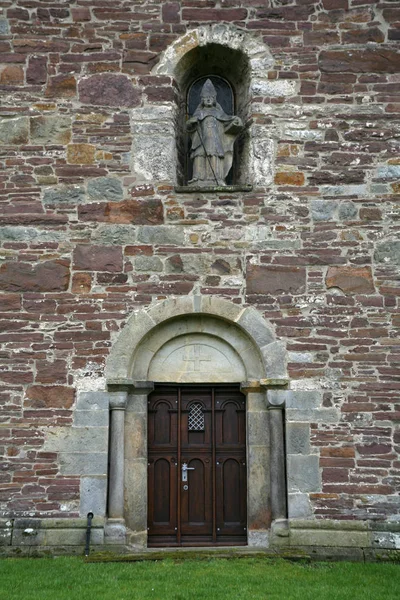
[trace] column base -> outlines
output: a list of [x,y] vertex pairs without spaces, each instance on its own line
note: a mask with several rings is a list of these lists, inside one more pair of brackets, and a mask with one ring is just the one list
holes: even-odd
[[104,544],[117,545],[126,544],[126,528],[124,519],[119,519],[111,518],[106,521],[104,529]]

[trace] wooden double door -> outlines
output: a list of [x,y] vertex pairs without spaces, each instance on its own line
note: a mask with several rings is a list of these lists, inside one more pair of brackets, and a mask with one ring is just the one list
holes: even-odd
[[149,396],[148,435],[148,546],[243,545],[247,543],[246,484],[246,416],[245,397],[236,386],[160,386]]

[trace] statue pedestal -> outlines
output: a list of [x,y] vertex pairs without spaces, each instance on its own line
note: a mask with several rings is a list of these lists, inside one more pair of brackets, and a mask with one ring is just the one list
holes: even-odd
[[189,185],[184,186],[175,186],[175,192],[180,193],[221,193],[248,192],[252,191],[253,187],[252,185],[239,185],[209,186]]

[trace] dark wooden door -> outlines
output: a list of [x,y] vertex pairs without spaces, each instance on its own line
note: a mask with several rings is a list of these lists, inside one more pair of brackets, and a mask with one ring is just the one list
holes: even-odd
[[246,515],[246,460],[245,399],[236,386],[169,386],[157,388],[149,397],[148,440],[148,524],[149,546],[243,545],[247,543]]

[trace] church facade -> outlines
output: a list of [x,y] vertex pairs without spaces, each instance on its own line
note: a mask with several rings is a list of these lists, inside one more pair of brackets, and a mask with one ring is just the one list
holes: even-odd
[[397,222],[400,186],[399,131],[399,9],[390,2],[331,0],[136,1],[21,2],[0,2],[0,93],[1,295],[0,548],[5,555],[83,552],[88,514],[93,513],[91,544],[96,549],[133,553],[156,547],[248,546],[278,552],[362,560],[390,559],[400,549],[399,310],[400,245]]

